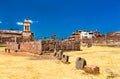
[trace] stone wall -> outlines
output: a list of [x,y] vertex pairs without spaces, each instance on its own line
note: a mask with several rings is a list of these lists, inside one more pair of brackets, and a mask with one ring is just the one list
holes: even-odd
[[75,50],[80,50],[80,42],[78,41],[65,40],[61,40],[54,42],[54,40],[42,40],[42,51],[48,52],[46,51],[52,51],[53,52],[56,47],[56,50],[71,51],[72,50],[77,51]]
[[31,52],[39,54],[43,53],[42,52],[41,41],[35,41],[33,42],[24,42],[20,44],[20,50],[23,51],[27,52]]
[[54,40],[50,39],[51,40],[41,40],[42,46],[42,50],[43,52],[54,51],[55,45],[55,44]]
[[31,52],[41,54],[45,52],[53,52],[56,47],[56,50],[61,50],[65,51],[74,50],[80,50],[80,42],[78,41],[79,42],[73,41],[58,41],[54,42],[54,40],[40,40],[38,41],[26,42],[18,43],[20,44],[13,42],[8,42],[6,46],[7,46],[7,49],[16,50],[20,51]]
[[67,51],[72,50],[77,51],[75,50],[80,50],[80,42],[78,41],[72,41],[66,40],[68,41],[59,41],[56,46],[57,50],[63,50]]
[[7,42],[6,44],[6,48],[9,49],[14,50],[18,50],[18,44],[14,42]]
[[32,42],[23,42],[19,44],[18,44],[14,42],[8,42],[6,46],[7,49],[15,50],[22,51],[35,53],[39,54],[43,54],[42,53],[41,41],[34,41]]

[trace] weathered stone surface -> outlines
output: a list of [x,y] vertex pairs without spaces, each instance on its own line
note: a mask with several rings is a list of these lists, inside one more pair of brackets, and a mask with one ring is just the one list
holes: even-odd
[[55,46],[54,41],[53,39],[48,39],[50,40],[41,40],[42,47],[42,51],[46,52],[49,51],[54,51]]
[[57,43],[57,49],[66,50],[66,51],[71,50],[80,50],[80,42],[78,41],[79,42],[75,41],[67,40],[62,40],[64,41],[59,41],[59,43]]
[[7,52],[7,48],[5,48],[5,52]]
[[8,49],[8,53],[10,53],[10,49]]
[[5,52],[6,52],[10,53],[10,49],[5,48]]
[[54,51],[53,56],[56,56],[57,52],[57,50],[55,48]]
[[62,62],[64,63],[69,62],[69,56],[65,55],[62,55]]
[[87,65],[84,67],[84,71],[88,73],[95,74],[99,74],[99,67],[92,65]]
[[56,57],[60,60],[62,59],[63,51],[61,50],[60,49],[57,53]]
[[[7,43],[7,47],[5,48],[13,50],[18,50],[22,51],[35,53],[39,54],[43,54],[42,53],[41,41],[36,41],[32,42],[23,42],[19,44],[12,42]],[[9,51],[8,50],[8,52],[9,52]]]
[[8,49],[14,50],[18,50],[18,44],[14,42],[7,42],[6,47]]
[[[53,49],[60,50],[64,50],[62,51],[66,50],[64,51],[73,50],[80,50],[80,42],[78,41],[68,40],[64,40],[54,41],[53,39],[50,39],[46,40],[41,40],[37,41],[25,42],[19,43],[13,42],[9,42],[7,43],[7,47],[6,48],[13,50],[17,50],[21,51],[30,52],[41,54],[44,52],[52,52],[55,50]],[[60,60],[61,58],[60,54],[59,56],[58,54],[59,58]]]
[[32,53],[42,54],[41,41],[37,41],[33,42],[27,42],[21,43],[20,48],[20,50],[28,52],[34,52]]
[[83,69],[86,64],[87,64],[85,59],[84,59],[80,57],[78,57],[76,61],[76,68],[79,69]]

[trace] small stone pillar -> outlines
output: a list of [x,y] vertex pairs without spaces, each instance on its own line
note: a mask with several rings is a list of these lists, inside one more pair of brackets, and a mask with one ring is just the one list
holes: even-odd
[[56,57],[60,60],[62,59],[63,51],[61,50],[60,49],[57,53]]
[[65,63],[69,62],[69,56],[65,55],[62,55],[62,62]]
[[86,64],[87,64],[85,59],[84,59],[80,57],[78,57],[76,61],[76,68],[79,69],[83,69]]

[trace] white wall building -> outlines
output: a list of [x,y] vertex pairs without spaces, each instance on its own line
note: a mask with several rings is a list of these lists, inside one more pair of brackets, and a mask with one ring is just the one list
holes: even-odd
[[80,35],[80,37],[81,39],[86,38],[90,38],[95,37],[95,32],[93,31],[82,31]]

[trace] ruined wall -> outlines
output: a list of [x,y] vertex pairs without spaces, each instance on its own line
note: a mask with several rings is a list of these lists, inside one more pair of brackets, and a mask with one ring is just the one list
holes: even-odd
[[53,52],[56,47],[56,50],[62,50],[67,51],[74,50],[77,51],[75,50],[80,50],[80,41],[75,41],[71,40],[73,41],[69,40],[62,40],[54,42],[54,40],[42,40],[42,51],[47,52],[48,51],[52,51]]
[[7,42],[6,44],[6,48],[9,49],[14,50],[18,50],[18,44],[14,42]]
[[73,50],[77,51],[75,50],[80,50],[80,42],[78,41],[72,41],[66,40],[68,41],[61,41],[57,42],[56,48],[58,49],[56,50],[65,50],[66,51]]
[[80,50],[80,42],[78,41],[68,41],[70,40],[64,41],[60,41],[54,42],[54,40],[38,40],[40,41],[27,42],[23,42],[18,44],[14,42],[8,42],[6,46],[7,46],[7,49],[15,50],[29,52],[40,54],[44,53],[45,52],[53,52],[55,48],[58,50],[68,51],[71,50]]
[[39,54],[43,53],[42,52],[41,41],[35,41],[31,42],[24,42],[20,44],[20,50],[22,51],[31,52]]
[[7,49],[15,50],[22,51],[35,53],[40,54],[42,53],[41,41],[36,41],[32,42],[23,42],[19,44],[18,44],[14,42],[8,42],[6,46]]
[[50,51],[54,51],[55,44],[54,40],[41,40],[42,46],[42,51],[46,52]]

